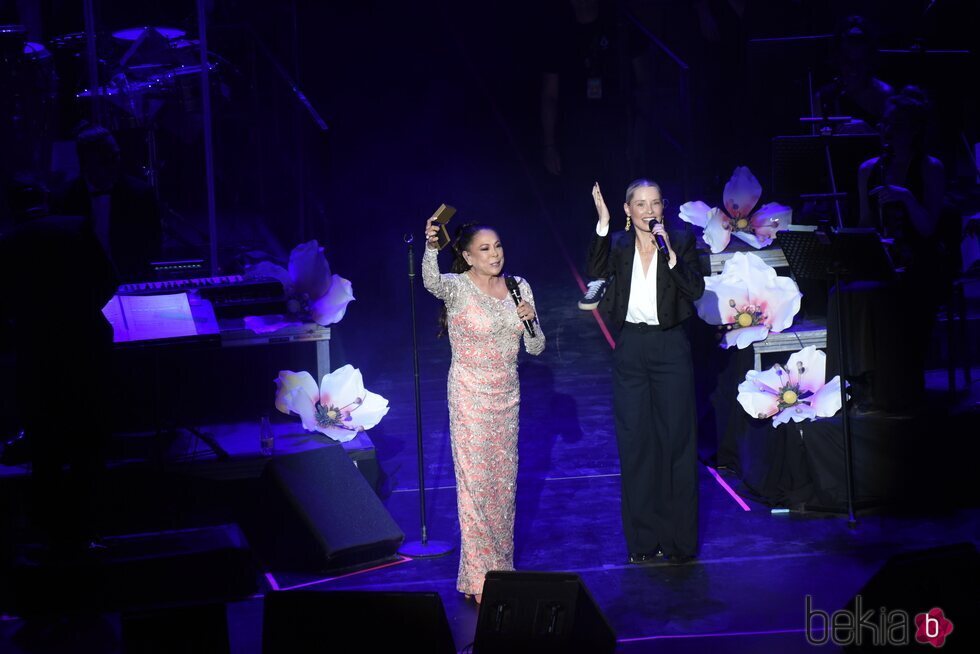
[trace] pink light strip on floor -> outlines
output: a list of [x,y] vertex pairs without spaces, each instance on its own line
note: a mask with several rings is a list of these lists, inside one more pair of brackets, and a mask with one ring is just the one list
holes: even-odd
[[[805,633],[806,629],[798,629],[770,630],[756,631],[724,632],[700,634],[689,634],[661,635],[631,638],[625,639],[618,639],[616,643],[623,643],[640,642],[656,640],[683,639],[706,638],[745,636],[791,634]],[[813,632],[823,632],[822,628],[818,629],[814,629]]]
[[280,590],[278,583],[274,577],[271,573],[266,573],[264,575],[272,590],[276,591]]
[[721,477],[713,467],[706,466],[707,469],[715,479],[742,508],[745,511],[751,511],[750,507],[745,502]]
[[[598,324],[604,336],[612,349],[615,349],[615,342],[602,318],[601,317],[597,309],[593,309],[592,313]],[[581,286],[581,279],[580,284]]]
[[266,572],[266,578],[270,580],[270,584],[274,584],[274,589],[286,591],[299,589],[353,576],[370,572],[390,567],[412,561],[412,558],[400,555],[398,555],[398,560],[370,568],[359,570],[342,575],[320,579],[280,589],[271,574]]

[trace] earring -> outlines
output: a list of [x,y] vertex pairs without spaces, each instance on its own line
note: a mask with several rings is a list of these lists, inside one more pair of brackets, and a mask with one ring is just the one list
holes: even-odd
[[626,219],[626,224],[625,231],[629,231],[631,226],[631,216],[627,214]]

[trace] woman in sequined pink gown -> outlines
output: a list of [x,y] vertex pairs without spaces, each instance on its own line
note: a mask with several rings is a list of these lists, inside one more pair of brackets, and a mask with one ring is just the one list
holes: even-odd
[[436,230],[431,217],[426,226],[427,245],[423,259],[422,272],[424,287],[445,303],[445,322],[452,350],[448,387],[451,441],[456,481],[461,543],[457,590],[480,601],[485,575],[490,570],[513,570],[515,501],[518,454],[517,445],[520,394],[516,359],[523,336],[527,352],[535,356],[545,349],[545,336],[535,324],[535,338],[525,334],[522,320],[536,321],[533,294],[526,280],[518,279],[522,302],[516,307],[506,288],[503,272],[504,254],[497,233],[491,228],[472,224],[462,225],[452,245],[456,251],[451,274],[439,274]]

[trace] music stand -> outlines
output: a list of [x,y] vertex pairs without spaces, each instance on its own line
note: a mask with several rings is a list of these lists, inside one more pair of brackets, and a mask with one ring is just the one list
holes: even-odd
[[[808,200],[826,200],[835,202],[835,219],[837,214],[837,202],[857,195],[857,172],[860,164],[881,152],[880,137],[872,135],[832,134],[826,135],[783,135],[771,137],[771,190],[774,197]],[[852,203],[847,205],[847,213],[853,213]]]
[[847,401],[845,355],[843,331],[844,319],[841,301],[841,282],[843,278],[883,281],[894,279],[894,270],[876,232],[870,229],[842,229],[830,234],[814,230],[780,232],[778,239],[792,274],[797,279],[824,280],[833,279],[837,312],[837,334],[838,366],[841,378],[840,388],[845,461],[845,474],[848,522],[849,526],[855,526],[850,431]]

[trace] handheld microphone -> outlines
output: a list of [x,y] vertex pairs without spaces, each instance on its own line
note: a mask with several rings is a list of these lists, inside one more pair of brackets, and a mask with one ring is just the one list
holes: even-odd
[[[516,278],[512,276],[505,276],[505,284],[510,293],[510,294],[516,305],[520,304],[522,300],[518,282]],[[523,320],[522,323],[528,335],[533,338],[536,336],[533,324],[533,322],[528,320]]]
[[662,256],[669,260],[669,252],[667,247],[666,242],[663,236],[659,234],[654,234],[654,239],[658,249],[661,255]]
[[[669,260],[669,252],[667,247],[666,242],[663,236],[659,234],[653,234],[653,238],[656,245],[661,255]],[[650,222],[663,222],[655,219]],[[652,225],[648,231],[652,232]]]

